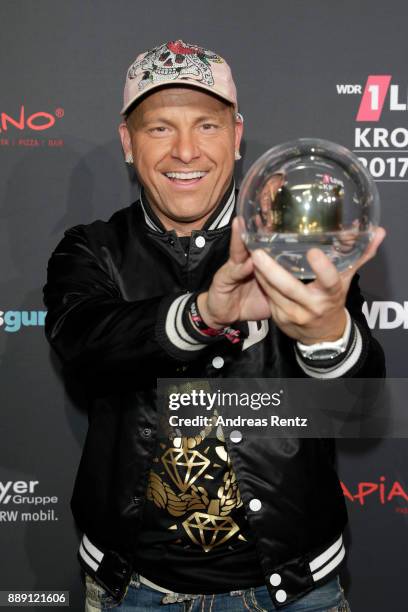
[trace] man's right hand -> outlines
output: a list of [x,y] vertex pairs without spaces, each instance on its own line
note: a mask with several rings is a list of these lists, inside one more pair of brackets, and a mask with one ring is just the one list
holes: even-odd
[[198,296],[197,303],[200,314],[205,323],[210,327],[220,329],[236,321],[260,320],[270,318],[271,311],[268,299],[255,278],[253,261],[240,235],[243,228],[243,217],[234,217],[232,224],[232,229],[228,261],[215,273],[210,288]]

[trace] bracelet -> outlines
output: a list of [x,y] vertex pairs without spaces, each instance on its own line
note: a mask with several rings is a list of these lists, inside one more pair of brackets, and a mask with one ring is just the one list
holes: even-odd
[[215,337],[219,336],[223,336],[233,344],[240,342],[240,330],[227,326],[223,328],[219,329],[209,327],[204,321],[199,313],[197,304],[195,298],[190,305],[190,311],[189,311],[191,319],[196,328],[203,334],[207,336]]

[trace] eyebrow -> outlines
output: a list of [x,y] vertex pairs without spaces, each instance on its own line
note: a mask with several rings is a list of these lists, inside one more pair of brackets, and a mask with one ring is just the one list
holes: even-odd
[[171,125],[171,121],[163,117],[156,117],[158,118],[150,119],[144,119],[140,122],[142,126],[146,126],[155,123],[163,123],[169,125]]
[[[173,122],[167,118],[159,116],[153,119],[142,120],[141,125],[145,127],[151,124],[160,123],[172,126]],[[193,123],[197,124],[203,122],[208,121],[208,122],[217,120],[220,121],[219,113],[215,113],[211,115],[201,115],[196,118]]]

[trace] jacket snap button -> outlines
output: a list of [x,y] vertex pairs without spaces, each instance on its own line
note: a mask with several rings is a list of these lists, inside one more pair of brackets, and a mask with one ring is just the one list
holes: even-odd
[[253,511],[258,511],[261,509],[262,505],[260,500],[253,498],[249,503],[249,508]]
[[198,236],[195,240],[195,245],[200,248],[203,248],[205,245],[206,240],[205,240],[204,236]]
[[240,431],[236,430],[235,430],[230,433],[230,440],[235,443],[239,443],[242,439],[242,434]]
[[149,437],[151,436],[152,430],[149,428],[144,428],[142,432],[142,435],[145,437]]
[[220,356],[215,356],[212,361],[212,366],[217,369],[219,369],[223,367],[224,363],[224,359]]
[[285,601],[287,599],[287,595],[285,590],[281,589],[277,591],[275,595],[276,600],[281,603]]
[[278,586],[281,582],[281,578],[280,574],[276,573],[275,573],[270,576],[270,582],[272,585],[273,586]]
[[133,499],[133,503],[137,506],[139,506],[141,503],[141,498],[136,496],[134,496]]

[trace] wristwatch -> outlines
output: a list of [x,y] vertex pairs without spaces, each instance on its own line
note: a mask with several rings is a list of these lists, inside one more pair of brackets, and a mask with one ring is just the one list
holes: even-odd
[[339,356],[346,351],[349,343],[351,330],[351,318],[347,309],[345,307],[347,322],[343,336],[339,340],[328,342],[322,342],[310,345],[303,344],[299,342],[296,343],[300,355],[305,359],[316,361],[331,360]]

